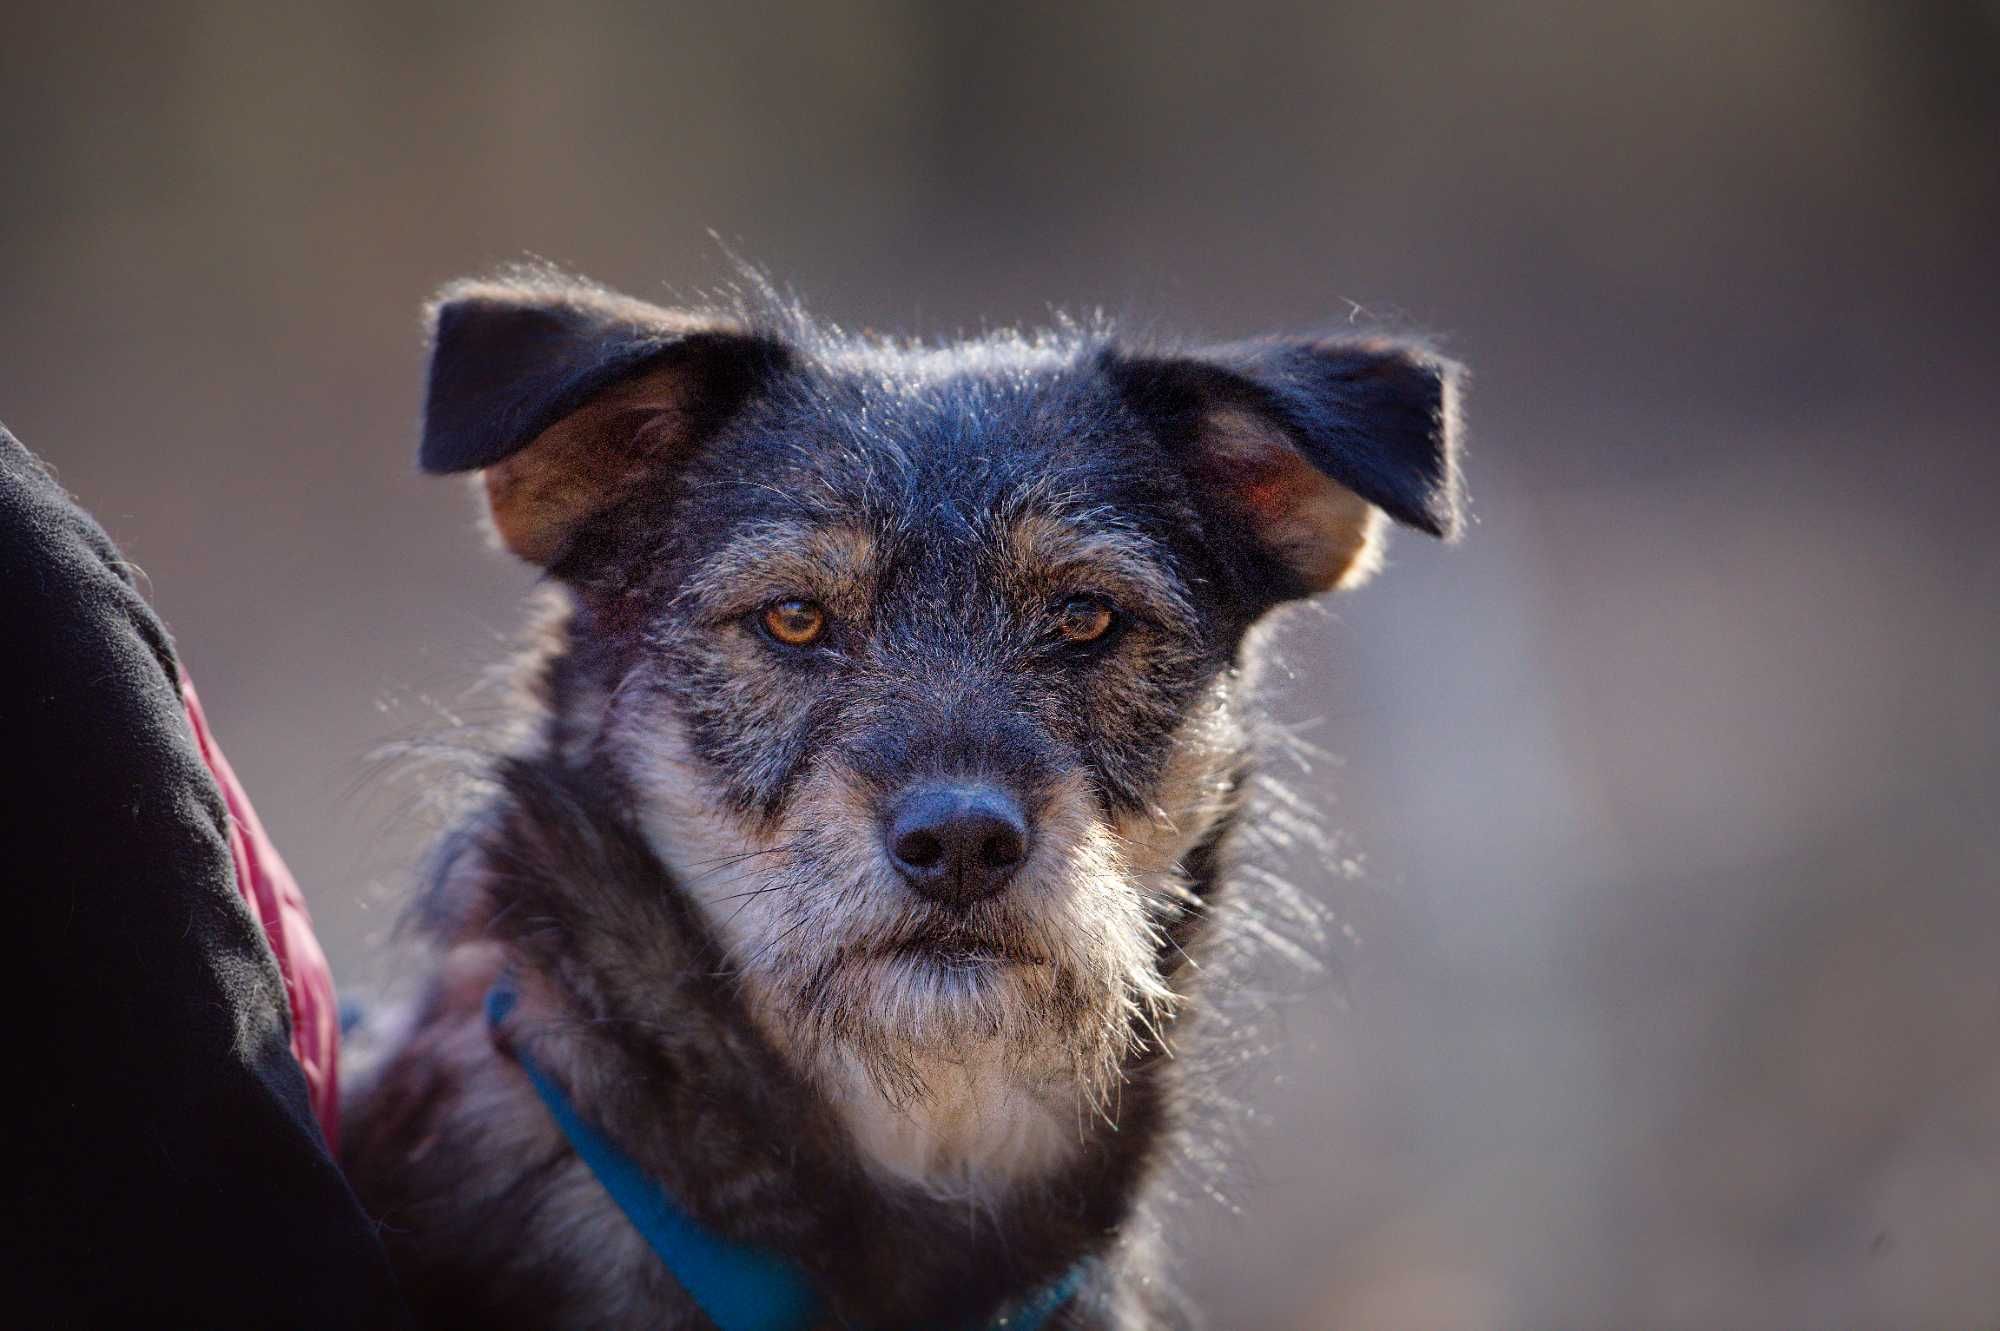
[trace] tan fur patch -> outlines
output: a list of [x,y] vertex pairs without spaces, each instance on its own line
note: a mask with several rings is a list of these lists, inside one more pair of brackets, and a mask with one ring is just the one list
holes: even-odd
[[1102,524],[1088,526],[1045,514],[1033,514],[1015,521],[1006,531],[1007,574],[1017,596],[1026,604],[1078,591],[1102,592],[1168,622],[1184,622],[1194,617],[1183,590],[1164,572],[1157,550],[1135,534]]
[[778,598],[796,596],[820,602],[838,618],[851,623],[865,623],[871,610],[877,553],[874,537],[861,526],[769,523],[753,526],[703,562],[690,578],[683,594],[703,604],[713,616],[739,615]]
[[541,433],[529,446],[481,472],[493,528],[506,548],[525,560],[544,565],[556,556],[579,523],[603,509],[680,445],[691,391],[684,366],[668,365],[609,389]]
[[1384,515],[1368,501],[1315,468],[1284,437],[1246,412],[1227,410],[1212,413],[1203,429],[1216,477],[1252,519],[1263,542],[1314,591],[1351,588],[1364,582],[1379,568],[1388,530]]

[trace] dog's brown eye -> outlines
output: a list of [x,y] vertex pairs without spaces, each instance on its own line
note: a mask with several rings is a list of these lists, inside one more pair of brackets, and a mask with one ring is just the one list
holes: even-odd
[[1109,605],[1095,598],[1087,596],[1074,596],[1063,602],[1058,611],[1057,628],[1062,637],[1071,643],[1080,645],[1095,642],[1105,637],[1116,621],[1116,613]]
[[761,622],[766,632],[779,643],[792,647],[805,647],[815,642],[823,635],[826,624],[826,612],[817,603],[800,599],[789,599],[769,605],[761,614]]

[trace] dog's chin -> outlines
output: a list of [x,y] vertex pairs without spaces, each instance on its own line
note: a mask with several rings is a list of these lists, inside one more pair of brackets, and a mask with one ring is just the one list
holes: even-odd
[[906,931],[890,941],[876,944],[868,951],[873,957],[923,970],[934,968],[986,975],[1013,967],[1049,967],[1055,963],[1048,950],[1016,932],[1005,933],[968,928],[954,921]]
[[882,952],[875,963],[882,973],[875,982],[892,988],[900,986],[947,986],[954,991],[978,994],[1013,981],[1012,969],[1039,964],[1032,958],[1010,950],[979,944],[940,947],[922,943],[897,946]]
[[794,953],[746,977],[776,1038],[803,1059],[805,1071],[858,1065],[878,1075],[883,1091],[900,1100],[904,1091],[922,1094],[920,1068],[976,1062],[1039,1079],[1076,1080],[1080,1062],[1098,1066],[1111,1051],[1085,1044],[1116,1020],[1120,989],[1105,976],[1086,984],[1055,944],[1019,918],[987,926],[958,917],[901,918],[896,927],[846,930],[810,961]]
[[1047,996],[1057,986],[1053,960],[1045,951],[1018,940],[960,934],[945,936],[921,932],[889,942],[873,942],[843,951],[822,994],[834,994],[847,1007],[834,1024],[851,1039],[867,1046],[885,1042],[928,1054],[945,1053],[968,1042],[1035,1045],[1057,1032],[1036,1029],[1049,1014]]

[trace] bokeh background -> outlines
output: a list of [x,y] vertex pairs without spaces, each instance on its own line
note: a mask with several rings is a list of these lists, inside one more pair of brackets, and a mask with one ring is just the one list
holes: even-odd
[[1698,0],[1622,5],[937,6],[911,2],[849,5],[68,4],[0,7],[0,413],[144,566],[232,756],[304,884],[340,971],[376,979],[380,942],[426,837],[416,793],[385,784],[371,751],[455,721],[475,672],[505,650],[531,577],[481,548],[464,488],[414,474],[421,299],[442,280],[533,254],[660,300],[732,279],[718,236],[844,324],[939,334],[1087,306],[1216,336],[1371,320],[1432,330],[1473,366],[1470,539],[1451,551],[1404,538],[1386,578],[1288,631],[1278,713],[1333,760],[1297,777],[1362,873],[1291,863],[1341,920],[1322,979],[1284,976],[1275,1051],[1240,1078],[1249,1145],[1225,1202],[1195,1197],[1176,1221],[1187,1278],[1221,1329],[1990,1328],[2000,1324],[2000,707],[2000,447],[2000,6]]

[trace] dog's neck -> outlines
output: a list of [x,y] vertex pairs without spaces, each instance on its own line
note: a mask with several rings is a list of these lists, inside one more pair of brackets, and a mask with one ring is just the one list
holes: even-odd
[[913,1070],[921,1085],[914,1094],[897,1099],[859,1059],[837,1052],[817,1069],[815,1088],[837,1115],[866,1166],[883,1177],[939,1197],[976,1203],[1043,1178],[1064,1165],[1080,1148],[1095,1126],[1084,1093],[1064,1071],[1046,1076],[1018,1067],[1005,1050],[974,1047],[916,1062]]
[[[1115,1119],[1073,1119],[1004,1139],[1011,1125],[979,1106],[972,1136],[1001,1127],[998,1143],[951,1136],[966,1101],[948,1099],[926,1120],[885,1104],[841,1104],[820,1078],[804,1077],[758,1028],[696,906],[672,886],[668,870],[592,775],[547,756],[502,764],[500,797],[480,825],[459,874],[480,888],[486,904],[461,920],[462,943],[498,947],[522,991],[517,1034],[587,1116],[697,1219],[724,1234],[774,1247],[797,1261],[842,1313],[862,1323],[977,1314],[1053,1278],[1103,1246],[1129,1220],[1165,1123],[1165,1056],[1154,1037],[1128,1061]],[[940,1150],[970,1148],[1026,1166],[1010,1186],[983,1189],[976,1201],[925,1182]],[[1062,1169],[1035,1168],[1025,1157],[1060,1142]],[[976,1097],[992,1092],[971,1071],[959,1092]]]

